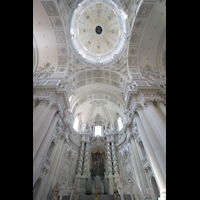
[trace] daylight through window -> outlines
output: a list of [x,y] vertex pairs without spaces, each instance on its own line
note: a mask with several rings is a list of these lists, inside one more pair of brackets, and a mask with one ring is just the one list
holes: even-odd
[[74,124],[73,123],[73,127],[77,132],[78,130],[79,121],[78,117],[75,117]]
[[100,137],[101,135],[101,126],[95,126],[95,136],[99,135]]

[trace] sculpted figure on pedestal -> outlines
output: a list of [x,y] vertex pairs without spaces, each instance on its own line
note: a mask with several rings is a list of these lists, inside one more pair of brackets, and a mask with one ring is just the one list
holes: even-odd
[[74,187],[73,185],[74,192],[73,195],[73,200],[79,200],[79,194],[80,192],[79,187],[77,182]]
[[143,71],[141,71],[142,76],[149,79],[146,81],[150,84],[148,85],[156,85],[160,86],[164,88],[166,88],[166,80],[165,76],[161,75],[157,72],[151,68],[151,65],[147,65]]
[[58,196],[60,188],[60,183],[59,185],[58,181],[51,191],[50,196],[50,200],[57,200],[58,198]]
[[115,183],[113,189],[113,194],[114,200],[119,200],[120,198],[119,192],[117,187],[117,183]]

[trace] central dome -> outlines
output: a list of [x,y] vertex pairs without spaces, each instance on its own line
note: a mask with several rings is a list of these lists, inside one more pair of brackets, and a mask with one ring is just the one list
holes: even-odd
[[123,49],[126,37],[126,25],[125,20],[126,16],[124,12],[112,1],[100,0],[93,2],[87,0],[83,0],[74,11],[72,17],[70,29],[73,47],[78,55],[82,56],[83,60],[93,64],[102,63],[108,63],[114,59]]

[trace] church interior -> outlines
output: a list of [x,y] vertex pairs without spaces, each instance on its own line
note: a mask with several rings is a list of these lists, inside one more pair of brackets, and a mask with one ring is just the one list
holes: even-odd
[[166,0],[33,0],[33,200],[161,200],[166,200]]

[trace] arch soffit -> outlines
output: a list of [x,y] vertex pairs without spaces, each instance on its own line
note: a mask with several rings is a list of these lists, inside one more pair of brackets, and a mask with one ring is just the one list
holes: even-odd
[[[45,11],[51,25],[54,35],[57,47],[57,64],[55,67],[55,72],[62,72],[62,76],[64,76],[66,74],[69,63],[68,53],[69,51],[65,34],[64,29],[64,25],[63,20],[58,11],[59,10],[57,4],[54,3],[54,1],[44,1],[40,0],[40,2]],[[51,44],[48,45],[51,46]]]
[[147,24],[148,19],[152,11],[155,6],[155,4],[161,4],[161,2],[157,1],[145,2],[144,0],[140,7],[133,25],[133,27],[130,40],[128,51],[128,67],[129,71],[133,78],[137,76],[140,76],[139,59],[139,52],[141,43],[141,39],[144,32],[145,28]]
[[77,89],[83,86],[96,83],[105,84],[113,86],[123,91],[124,84],[125,86],[127,82],[126,79],[126,77],[119,73],[114,72],[107,70],[103,70],[99,69],[97,70],[87,70],[74,74],[69,80],[72,89],[72,93]]
[[88,102],[88,103],[92,101],[99,101],[99,100],[104,102],[108,102],[107,101],[112,103],[116,106],[122,111],[124,110],[124,103],[117,98],[110,94],[106,93],[105,94],[102,90],[102,92],[99,92],[95,94],[96,93],[88,93],[88,94],[76,99],[71,106],[71,112],[74,113],[75,113],[75,112],[79,107],[80,106],[84,103]]
[[158,49],[157,54],[157,66],[160,73],[160,74],[165,75],[166,73],[165,68],[164,70],[164,66],[166,69],[166,60],[165,61],[164,58],[165,55],[165,60],[166,58],[166,27],[163,32],[162,36],[160,40]]

